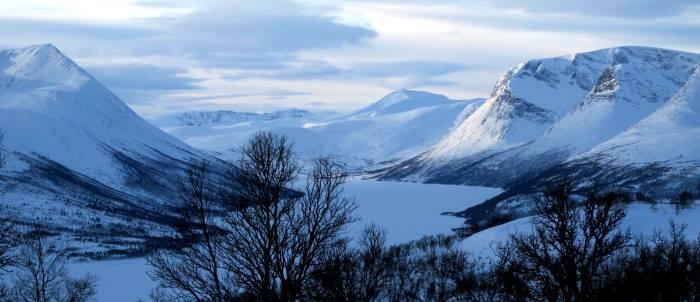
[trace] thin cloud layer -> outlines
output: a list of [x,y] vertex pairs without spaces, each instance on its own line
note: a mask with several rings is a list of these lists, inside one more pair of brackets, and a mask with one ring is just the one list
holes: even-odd
[[[441,5],[450,4],[471,7],[477,6],[488,7],[499,10],[520,10],[533,13],[548,13],[574,15],[601,16],[623,18],[657,18],[681,15],[690,9],[696,9],[699,4],[694,0],[668,0],[664,1],[652,0],[568,0],[564,1],[558,0],[375,0],[356,0],[362,2],[398,4]],[[335,1],[341,3],[343,1]]]
[[528,1],[508,0],[497,0],[495,1],[487,1],[495,6],[503,8],[513,7],[533,12],[552,13],[581,14],[596,16],[604,16],[626,18],[626,17],[637,18],[650,18],[676,16],[682,14],[685,10],[698,5],[698,1],[688,0],[668,0],[664,1],[652,0],[570,0],[566,1],[548,0],[532,0]]
[[127,64],[123,65],[115,64],[105,64],[103,65],[89,65],[85,68],[101,82],[113,89],[139,89],[146,90],[150,89],[157,90],[188,90],[201,88],[196,85],[197,80],[184,76],[179,76],[187,70],[175,68],[164,68],[156,66],[143,64]]
[[355,0],[351,1],[299,0],[221,1],[111,0],[107,10],[93,4],[86,7],[51,2],[8,0],[0,3],[0,47],[9,48],[37,44],[52,43],[85,67],[141,114],[154,115],[172,111],[218,109],[247,110],[274,110],[295,107],[328,110],[350,110],[367,104],[397,88],[424,89],[463,99],[488,95],[496,80],[510,68],[525,60],[622,45],[645,45],[700,52],[700,6],[693,1],[622,0],[618,1],[490,0]]

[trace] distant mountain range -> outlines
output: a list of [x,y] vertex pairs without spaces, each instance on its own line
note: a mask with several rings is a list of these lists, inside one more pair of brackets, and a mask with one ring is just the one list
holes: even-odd
[[245,122],[264,121],[272,121],[286,119],[300,119],[312,116],[308,111],[296,109],[286,110],[268,113],[237,112],[224,110],[214,111],[191,111],[180,113],[166,115],[151,119],[152,123],[166,127],[199,127],[215,125],[231,125]]
[[352,169],[364,168],[417,155],[431,147],[453,127],[456,120],[470,114],[483,103],[483,99],[461,101],[448,99],[444,96],[420,91],[400,90],[394,92],[365,108],[349,114],[341,115],[330,113],[319,114],[300,110],[291,110],[268,113],[245,113],[226,111],[196,112],[187,112],[168,115],[151,119],[155,125],[195,147],[213,151],[226,158],[235,157],[235,150],[247,141],[250,136],[257,131],[264,130],[286,135],[295,143],[297,153],[304,159],[328,155],[335,157]]

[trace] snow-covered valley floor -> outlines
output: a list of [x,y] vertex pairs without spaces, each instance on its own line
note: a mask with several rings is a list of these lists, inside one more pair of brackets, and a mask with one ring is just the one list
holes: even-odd
[[[464,220],[451,216],[439,215],[444,212],[462,210],[499,193],[500,189],[476,187],[412,183],[384,182],[350,180],[345,187],[346,195],[354,197],[358,205],[356,215],[359,220],[350,227],[347,235],[354,237],[369,223],[375,223],[386,230],[389,244],[401,243],[432,234],[449,233],[451,228],[459,226]],[[70,264],[69,269],[72,274],[81,275],[88,271],[99,277],[98,288],[98,301],[135,301],[141,297],[148,302],[148,295],[155,284],[147,275],[148,267],[142,258]],[[684,210],[677,214],[675,208],[667,204],[658,204],[653,210],[649,205],[634,203],[627,208],[627,216],[623,223],[623,228],[629,228],[633,234],[649,234],[658,229],[666,231],[671,220],[688,226],[687,235],[691,238],[696,238],[700,231],[700,206]],[[503,240],[512,232],[530,230],[530,218],[523,218],[475,234],[463,241],[461,247],[475,255],[488,257],[492,254],[490,247],[493,242]]]
[[[413,183],[382,182],[358,180],[349,180],[345,187],[346,196],[354,197],[357,204],[356,216],[359,220],[349,228],[348,235],[352,237],[362,231],[365,225],[374,223],[387,230],[387,240],[390,245],[421,238],[426,235],[452,232],[451,228],[462,225],[463,219],[452,216],[440,215],[444,212],[463,210],[499,193],[500,189],[477,187]],[[81,275],[88,271],[98,276],[98,300],[108,302],[129,302],[142,298],[147,301],[154,284],[147,275],[147,267],[143,258],[79,263],[71,264],[69,268],[72,274]]]

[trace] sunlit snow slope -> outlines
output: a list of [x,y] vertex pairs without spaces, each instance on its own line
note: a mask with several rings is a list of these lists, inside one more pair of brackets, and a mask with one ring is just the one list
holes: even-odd
[[42,45],[0,52],[0,128],[5,134],[5,148],[10,156],[2,175],[2,205],[13,220],[29,224],[37,223],[49,229],[64,230],[72,234],[123,234],[137,237],[157,233],[170,219],[168,212],[176,192],[176,186],[188,163],[204,159],[217,163],[216,159],[192,148],[146,122],[129,109],[121,100],[52,45]]
[[[380,177],[387,179],[404,179],[431,182],[511,187],[525,179],[533,177],[596,147],[624,132],[659,110],[690,81],[700,61],[700,55],[670,50],[645,47],[618,47],[562,57],[529,61],[514,68],[499,80],[491,96],[483,106],[467,117],[442,140],[428,151],[383,172]],[[665,137],[646,137],[638,137],[638,141],[664,143]],[[693,153],[700,145],[686,142],[684,151]],[[655,160],[662,162],[671,159],[671,154],[667,153]],[[629,162],[641,162],[645,159],[629,155]],[[655,119],[673,119],[668,114]]]

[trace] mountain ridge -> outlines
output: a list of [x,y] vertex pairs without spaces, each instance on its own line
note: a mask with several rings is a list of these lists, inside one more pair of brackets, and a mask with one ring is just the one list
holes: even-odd
[[[495,186],[518,191],[504,193],[499,200],[504,201],[518,193],[536,192],[538,186],[557,177],[581,174],[580,180],[631,190],[635,189],[634,181],[622,182],[622,175],[630,175],[632,168],[626,171],[624,166],[610,166],[609,158],[600,153],[587,159],[576,157],[603,144],[663,109],[692,79],[700,62],[700,55],[650,47],[617,47],[555,58],[532,60],[518,65],[500,79],[491,96],[484,105],[468,117],[439,143],[422,154],[386,169],[376,171],[374,177],[387,180],[392,179],[427,182]],[[687,173],[666,182],[651,183],[652,176],[639,180],[636,189],[643,181],[646,190],[663,194],[671,192],[670,187],[694,182],[697,174]],[[662,179],[669,169],[663,156],[657,162],[644,162],[635,170],[638,175],[654,175]],[[698,147],[687,141],[683,146],[686,153],[698,152]],[[595,167],[600,172],[610,168],[616,176],[597,174],[590,167]],[[686,168],[693,170],[694,164],[686,163]]]

